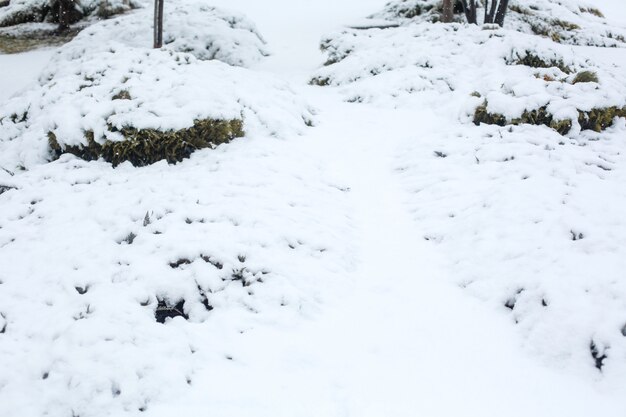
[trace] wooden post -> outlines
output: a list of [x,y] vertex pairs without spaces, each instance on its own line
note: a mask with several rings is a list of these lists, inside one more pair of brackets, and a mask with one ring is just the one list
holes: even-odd
[[449,23],[453,21],[454,15],[454,0],[443,0],[443,5],[442,22],[445,23]]
[[164,0],[155,0],[154,19],[154,43],[153,48],[161,48],[163,43],[163,18],[164,4]]

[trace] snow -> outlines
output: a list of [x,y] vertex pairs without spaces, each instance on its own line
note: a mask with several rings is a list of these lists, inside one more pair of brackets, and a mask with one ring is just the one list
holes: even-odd
[[[266,55],[263,42],[252,26],[240,16],[198,4],[187,7],[182,3],[171,10],[171,24],[176,26],[164,35],[166,46],[159,50],[151,50],[149,37],[138,34],[151,32],[139,21],[150,22],[147,10],[96,24],[82,32],[73,40],[58,50],[39,77],[39,85],[8,103],[0,111],[0,140],[5,143],[0,163],[5,169],[13,170],[18,166],[29,168],[48,159],[48,134],[54,134],[61,146],[87,145],[86,132],[93,132],[95,142],[124,140],[118,131],[127,126],[139,129],[178,130],[191,127],[196,119],[244,119],[246,130],[262,129],[269,134],[298,134],[312,118],[311,109],[293,93],[288,85],[274,77],[230,66],[254,62]],[[211,25],[209,29],[197,32],[192,29],[201,23]],[[188,26],[183,25],[189,10],[195,15]],[[121,93],[126,93],[129,99],[116,99]]]
[[29,85],[33,83],[47,63],[54,52],[52,49],[43,49],[26,53],[11,55],[4,55],[0,54],[0,68],[2,68],[2,75],[0,78],[0,101],[3,102]]
[[[144,51],[129,38],[85,53],[87,35],[58,50],[37,84],[21,90],[35,76],[26,74],[10,86],[19,95],[4,106],[43,102],[40,92],[50,88],[70,117],[76,105],[45,77],[51,73],[73,91],[82,71],[141,69],[144,75],[176,74],[195,83],[151,91],[143,77],[132,78],[131,95],[155,106],[157,94],[174,121],[201,104],[179,99],[181,94],[199,96],[209,115],[247,113],[247,136],[217,148],[198,151],[179,165],[155,164],[144,168],[85,161],[66,155],[54,162],[32,156],[43,150],[41,139],[26,142],[28,135],[0,141],[0,207],[0,329],[0,415],[10,417],[70,417],[203,415],[236,416],[554,416],[625,415],[626,323],[624,181],[626,123],[622,118],[602,133],[575,130],[565,137],[544,126],[474,126],[469,115],[482,100],[469,95],[476,89],[484,96],[514,89],[505,111],[551,100],[565,112],[589,103],[618,104],[623,99],[626,49],[555,45],[519,33],[437,25],[362,30],[340,29],[382,9],[385,1],[217,0],[213,5],[245,13],[263,35],[269,56],[257,56],[246,47],[233,55],[249,59],[248,69],[200,59],[179,50]],[[598,71],[599,85],[569,84],[571,76],[544,69],[567,80],[559,89],[535,78],[531,69],[505,65],[507,56],[530,45],[546,56],[555,54],[577,68]],[[340,33],[336,44],[357,47],[340,63],[326,67],[316,43]],[[171,305],[183,300],[188,320],[178,317],[157,324],[154,314],[160,299]],[[84,109],[100,114],[97,105],[110,95],[115,84],[103,76],[95,93]],[[36,53],[0,57],[18,73],[38,58]],[[336,82],[328,87],[306,85],[312,76],[331,75]],[[159,70],[134,60],[138,51],[167,67]],[[302,117],[314,108],[315,127],[304,127]],[[455,58],[447,57],[442,48],[458,42]],[[99,30],[120,20],[111,20],[91,29],[100,36],[110,36]],[[599,358],[606,352],[600,372],[592,355],[591,342]],[[190,60],[180,74],[174,57]],[[111,47],[120,52],[118,63],[106,50]],[[489,51],[473,46],[476,40],[486,41]],[[50,110],[36,115],[41,127]],[[30,157],[26,170],[12,169]],[[62,67],[74,55],[73,68]],[[368,70],[386,68],[374,77]],[[74,123],[62,126],[80,132]]]

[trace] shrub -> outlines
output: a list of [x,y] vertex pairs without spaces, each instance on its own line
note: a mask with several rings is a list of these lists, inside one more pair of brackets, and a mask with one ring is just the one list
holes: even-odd
[[[188,157],[196,150],[206,148],[213,148],[220,144],[227,143],[236,138],[244,136],[243,122],[237,119],[227,120],[220,120],[207,119],[203,120],[196,120],[192,127],[176,131],[168,131],[164,132],[154,129],[136,129],[131,127],[123,128],[120,132],[126,140],[120,141],[106,141],[102,144],[95,141],[93,132],[86,132],[85,137],[88,145],[70,146],[61,146],[54,132],[48,132],[49,145],[56,158],[65,153],[70,153],[86,160],[95,160],[101,158],[115,166],[127,161],[131,162],[135,166],[145,166],[163,160],[173,163],[179,162]],[[110,130],[115,130],[111,125]]]
[[582,83],[586,83],[591,82],[598,83],[599,81],[598,77],[596,73],[592,71],[581,71],[575,76],[572,82],[573,84]]
[[551,59],[543,58],[537,55],[530,51],[526,51],[523,55],[517,54],[516,58],[509,62],[510,65],[522,65],[534,68],[558,68],[565,73],[569,74],[573,72],[571,68],[564,63],[562,59]]
[[[488,104],[485,100],[475,111],[473,120],[474,124],[479,125],[482,123],[501,126],[527,124],[548,126],[562,135],[566,135],[572,129],[573,121],[568,119],[559,120],[555,119],[547,110],[547,106],[543,106],[537,109],[529,110],[525,110],[519,118],[508,120],[504,115],[496,113],[490,113],[488,110]],[[601,132],[611,126],[616,117],[621,117],[626,118],[626,107],[621,107],[614,106],[605,108],[596,108],[589,111],[585,111],[579,110],[577,120],[582,130],[592,130],[597,132]]]

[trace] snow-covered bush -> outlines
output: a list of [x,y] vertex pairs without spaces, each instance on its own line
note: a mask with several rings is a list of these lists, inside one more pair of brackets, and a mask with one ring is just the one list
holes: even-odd
[[[271,134],[295,133],[309,121],[311,116],[305,104],[292,93],[287,84],[274,78],[231,65],[250,64],[263,57],[262,41],[244,19],[204,6],[187,9],[181,6],[178,21],[173,12],[166,38],[172,41],[161,50],[149,49],[148,29],[149,21],[144,11],[99,23],[82,32],[78,37],[60,49],[40,77],[38,86],[0,108],[0,163],[7,168],[44,161],[66,150],[90,159],[102,157],[116,164],[128,159],[139,165],[166,159],[173,162],[185,157],[196,148],[212,146],[242,135],[244,129],[253,132],[262,129]],[[195,33],[187,25],[202,21],[213,28]],[[209,61],[199,60],[187,50],[205,59],[216,58]],[[188,12],[194,16],[187,21],[183,16]],[[141,155],[149,150],[152,155]]]
[[[18,25],[26,23],[40,22],[59,23],[59,18],[58,14],[59,4],[59,0],[11,0],[7,6],[0,9],[0,27],[5,27]],[[139,6],[139,2],[132,0],[81,0],[76,2],[70,16],[70,22],[76,22],[82,19],[90,17],[109,17],[113,15],[123,13]]]
[[[164,49],[172,51],[190,53],[200,60],[216,59],[231,65],[249,67],[268,56],[269,52],[265,42],[253,23],[243,15],[209,6],[201,2],[189,1],[165,2],[166,23],[164,27]],[[86,29],[74,47],[80,48],[91,44],[98,45],[118,42],[131,47],[146,48],[152,46],[152,17],[153,10],[147,7],[127,15],[101,22]]]
[[[409,101],[416,92],[422,92],[436,100],[453,98],[461,104],[459,110],[478,123],[514,124],[527,123],[551,125],[564,134],[588,128],[606,127],[608,123],[584,122],[590,118],[594,119],[605,110],[601,118],[613,119],[610,115],[621,116],[626,105],[626,75],[617,68],[598,65],[568,45],[563,45],[546,38],[492,26],[480,27],[473,25],[420,22],[387,29],[347,29],[324,40],[322,47],[328,54],[327,65],[317,71],[312,80],[313,84],[341,86],[347,101],[386,101],[396,105]],[[578,74],[593,72],[598,82],[579,82]],[[538,113],[545,113],[545,117],[539,117]]]
[[[593,46],[622,47],[626,46],[626,30],[608,25],[599,9],[590,3],[568,0],[563,1],[545,0],[511,0],[505,21],[505,28],[525,33],[539,35],[550,39],[558,43]],[[441,13],[441,1],[435,0],[396,0],[387,4],[383,10],[373,15],[372,18],[397,21],[405,25],[417,22],[431,22],[438,21]],[[458,21],[463,21],[462,8],[459,1],[455,9],[458,15]],[[477,14],[482,16],[482,9]]]

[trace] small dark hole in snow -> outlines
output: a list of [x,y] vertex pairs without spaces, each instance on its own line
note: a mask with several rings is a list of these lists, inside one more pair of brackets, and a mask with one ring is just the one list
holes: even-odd
[[244,268],[240,268],[238,269],[233,269],[231,275],[231,280],[234,281],[240,281],[244,282],[245,280],[244,274],[247,270]]
[[226,359],[232,361],[233,359],[233,357],[229,355],[228,356],[227,354]]
[[78,293],[78,294],[83,295],[88,292],[89,288],[89,286],[87,285],[83,287],[79,286],[76,286],[75,289]]
[[547,301],[544,299],[542,299],[541,303],[543,307],[547,307],[548,305]]
[[573,241],[581,240],[585,237],[583,233],[576,232],[572,230],[573,231],[570,231],[571,236]]
[[50,373],[46,372],[42,374],[42,379],[44,380],[48,379],[49,375],[49,374]]
[[246,256],[244,255],[238,255],[238,260],[243,263],[244,262],[246,261]]
[[209,256],[203,255],[200,256],[204,262],[209,263],[219,270],[223,269],[223,264]]
[[150,213],[148,212],[147,211],[143,220],[143,226],[145,227],[152,223],[151,222]]
[[604,361],[607,359],[606,350],[602,351],[601,353],[594,341],[592,340],[590,344],[590,351],[591,355],[595,362],[595,366],[598,370],[602,371],[603,365],[604,367]]
[[434,151],[434,155],[437,157],[442,158],[446,158],[448,155],[446,153],[439,151]]
[[186,218],[185,222],[188,224],[192,224],[193,222],[190,218]]
[[134,241],[137,236],[135,233],[131,232],[126,236],[126,237],[119,242],[119,244],[126,243],[130,245],[131,243],[132,245]]
[[13,190],[17,188],[9,186],[4,185],[0,185],[0,195],[10,190]]
[[626,324],[622,327],[621,332],[624,337],[626,337]]
[[512,310],[514,309],[516,302],[515,298],[510,298],[505,302],[504,306],[509,309]]
[[202,287],[198,284],[197,286],[199,293],[201,297],[201,301],[203,305],[207,311],[211,311],[213,310],[213,306],[211,306],[205,291],[201,288]]
[[157,299],[158,303],[157,307],[155,311],[155,318],[158,323],[165,323],[167,318],[183,317],[186,321],[189,316],[184,313],[184,305],[186,301],[182,300],[173,305],[168,304],[165,299]]

